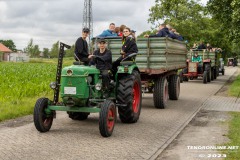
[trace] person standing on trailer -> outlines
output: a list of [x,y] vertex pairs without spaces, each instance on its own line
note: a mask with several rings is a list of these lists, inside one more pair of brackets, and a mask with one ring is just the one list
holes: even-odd
[[[126,57],[134,53],[138,53],[138,48],[134,37],[131,36],[131,29],[127,27],[123,30],[122,45],[123,43],[121,50],[121,54],[120,52],[121,56],[114,62],[113,61],[113,65],[112,69],[114,74],[114,76],[117,71],[117,67],[119,66],[121,61]],[[134,61],[135,59],[135,57],[131,57],[126,59],[128,61]]]
[[77,40],[75,44],[75,50],[74,54],[75,56],[75,60],[78,61],[84,62],[84,65],[88,65],[90,60],[92,56],[93,55],[89,55],[88,46],[88,42],[87,44],[86,38],[88,37],[89,33],[90,30],[87,28],[83,28],[82,33],[82,37],[79,37]]

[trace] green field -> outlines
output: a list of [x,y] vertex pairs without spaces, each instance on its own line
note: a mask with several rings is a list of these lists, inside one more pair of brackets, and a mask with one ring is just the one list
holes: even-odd
[[[57,64],[57,59],[46,60],[36,59],[31,61],[31,63],[15,63],[1,62],[0,65],[0,121],[13,118],[19,117],[25,115],[32,114],[35,103],[38,98],[43,97],[47,97],[52,99],[53,95],[53,91],[49,87],[50,82],[55,81],[55,76]],[[68,59],[64,62],[64,66],[69,65],[73,62],[73,59]]]

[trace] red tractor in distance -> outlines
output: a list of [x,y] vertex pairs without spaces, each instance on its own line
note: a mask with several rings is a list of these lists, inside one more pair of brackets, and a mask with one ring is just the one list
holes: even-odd
[[[203,79],[203,83],[206,84],[206,83],[211,81],[211,59],[205,59],[205,50],[192,50],[194,51],[190,51],[190,52],[188,55],[187,64],[187,68],[183,69],[182,74],[184,82],[185,81],[196,79],[199,77],[202,77]],[[198,55],[200,58],[199,57],[197,62],[197,60],[193,60],[192,55]],[[201,59],[201,55],[203,57],[201,61],[200,59]]]

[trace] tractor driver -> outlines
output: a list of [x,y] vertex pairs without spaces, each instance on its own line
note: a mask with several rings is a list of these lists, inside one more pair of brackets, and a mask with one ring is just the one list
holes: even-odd
[[202,71],[202,66],[201,62],[202,64],[202,60],[201,56],[198,55],[198,52],[195,52],[194,56],[192,58],[192,62],[198,62],[198,73],[201,73]]
[[104,60],[105,62],[96,59],[95,61],[96,65],[96,68],[100,70],[101,72],[103,83],[103,88],[104,90],[108,90],[109,88],[110,79],[109,74],[109,70],[113,69],[112,68],[112,55],[111,51],[106,48],[106,42],[104,38],[98,40],[98,49],[94,51],[93,55],[89,56],[92,57],[97,56]]

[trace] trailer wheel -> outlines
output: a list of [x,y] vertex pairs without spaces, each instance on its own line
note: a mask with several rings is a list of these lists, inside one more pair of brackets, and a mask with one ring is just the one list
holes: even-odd
[[119,105],[118,109],[119,115],[121,122],[126,123],[134,123],[138,121],[140,115],[142,102],[141,80],[139,73],[137,71],[133,71],[131,75],[129,75],[122,77],[121,78],[119,81],[119,85],[117,91],[117,102]]
[[180,79],[180,83],[183,83],[183,74],[182,70],[179,74]]
[[42,98],[38,99],[35,105],[34,110],[34,114],[33,118],[34,120],[34,124],[36,128],[39,132],[45,132],[49,131],[52,125],[53,119],[53,114],[48,115],[45,111],[45,110],[48,106],[48,98]]
[[114,103],[110,100],[105,100],[107,101],[104,101],[101,107],[101,110],[99,114],[99,129],[100,133],[103,137],[107,137],[111,136],[114,129],[114,127],[116,120],[116,108]]
[[73,120],[86,120],[87,119],[89,114],[91,113],[88,112],[68,112],[66,113],[70,116],[68,117],[71,118]]
[[166,107],[168,98],[168,85],[166,77],[161,77],[157,79],[154,84],[155,84],[154,87],[153,97],[154,101],[154,105],[156,108],[163,109]]
[[216,72],[214,68],[212,68],[211,71],[211,81],[212,81],[217,78],[214,77],[216,76]]
[[222,75],[226,74],[225,73],[225,69],[222,70]]
[[169,91],[168,89],[169,95],[169,99],[174,100],[178,100],[180,91],[180,79],[178,75],[173,75],[169,77],[169,82],[168,87]]
[[203,76],[203,83],[206,84],[207,82],[207,71],[204,71]]

